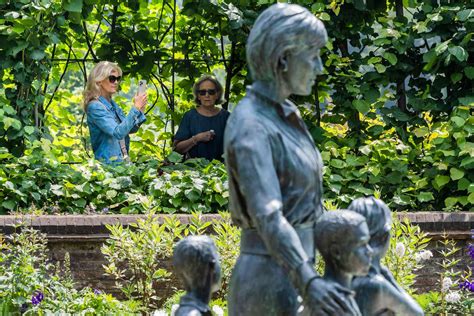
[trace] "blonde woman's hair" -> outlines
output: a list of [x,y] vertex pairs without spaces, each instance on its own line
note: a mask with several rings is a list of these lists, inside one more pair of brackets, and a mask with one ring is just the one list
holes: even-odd
[[114,70],[118,72],[119,76],[122,76],[122,71],[119,66],[115,63],[107,61],[102,61],[97,64],[94,67],[91,71],[88,77],[88,81],[87,82],[86,87],[83,93],[83,107],[86,112],[87,106],[90,101],[97,99],[100,95],[100,88],[98,82],[108,78],[112,71]]

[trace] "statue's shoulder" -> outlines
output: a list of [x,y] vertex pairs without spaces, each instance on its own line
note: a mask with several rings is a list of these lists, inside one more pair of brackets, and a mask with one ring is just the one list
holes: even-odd
[[382,290],[388,283],[388,282],[382,275],[378,274],[372,274],[374,275],[370,275],[362,277],[358,277],[353,280],[353,282],[352,286],[355,291],[365,291],[376,292]]

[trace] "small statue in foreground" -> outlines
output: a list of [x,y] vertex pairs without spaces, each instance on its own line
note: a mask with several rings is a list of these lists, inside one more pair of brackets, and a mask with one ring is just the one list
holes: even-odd
[[402,315],[406,316],[417,315],[423,315],[423,310],[409,294],[397,284],[394,278],[388,269],[381,265],[381,260],[388,250],[390,243],[390,233],[392,221],[390,211],[386,204],[382,201],[373,197],[356,199],[350,204],[349,209],[364,216],[366,219],[370,233],[370,245],[374,252],[369,272],[367,276],[355,278],[352,285],[353,288],[356,292],[356,301],[363,316],[376,315]]
[[209,236],[190,236],[179,241],[175,247],[173,257],[173,265],[176,272],[183,282],[187,293],[181,297],[179,307],[174,316],[196,316],[203,315],[208,316],[212,315],[211,310],[208,304],[212,293],[216,292],[220,286],[221,271],[218,253],[213,241]]
[[[315,243],[325,262],[325,272],[323,279],[335,282],[347,288],[351,288],[351,283],[354,276],[364,276],[368,273],[373,252],[368,243],[370,238],[369,231],[365,218],[362,215],[346,210],[328,212],[324,214],[316,226],[315,235]],[[345,315],[361,315],[356,302],[352,294],[345,294],[345,300],[351,304],[353,312]]]

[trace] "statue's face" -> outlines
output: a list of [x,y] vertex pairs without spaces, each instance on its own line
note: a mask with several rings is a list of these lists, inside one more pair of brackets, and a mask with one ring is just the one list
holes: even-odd
[[354,229],[353,235],[352,233],[353,242],[345,252],[347,256],[341,258],[341,263],[345,271],[352,274],[356,276],[363,276],[368,274],[373,253],[373,251],[369,244],[370,237],[369,230],[367,224],[364,222]]
[[287,87],[291,94],[301,95],[305,96],[311,94],[312,88],[318,75],[322,73],[323,67],[320,55],[320,47],[312,46],[294,54],[289,54],[286,58],[288,67],[286,72],[283,72],[283,79],[286,83]]

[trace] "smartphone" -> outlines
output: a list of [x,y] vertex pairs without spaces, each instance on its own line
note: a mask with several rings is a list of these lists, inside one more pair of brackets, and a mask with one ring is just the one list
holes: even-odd
[[139,80],[138,87],[138,91],[137,93],[138,95],[146,93],[147,87],[146,80]]

